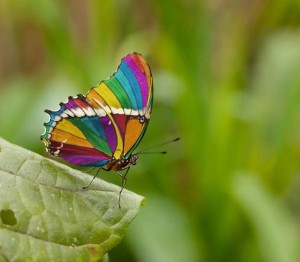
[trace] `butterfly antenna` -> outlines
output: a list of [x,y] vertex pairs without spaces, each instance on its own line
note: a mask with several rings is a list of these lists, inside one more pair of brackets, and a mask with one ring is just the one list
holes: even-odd
[[159,151],[155,152],[157,151],[153,151],[149,152],[148,151],[144,152],[139,152],[135,154],[165,154],[168,152],[166,151]]
[[166,151],[156,152],[148,152],[148,150],[150,150],[154,148],[160,147],[170,143],[176,142],[177,141],[181,139],[179,138],[175,138],[175,139],[164,142],[160,144],[155,145],[150,147],[145,148],[135,154],[164,154],[168,153]]

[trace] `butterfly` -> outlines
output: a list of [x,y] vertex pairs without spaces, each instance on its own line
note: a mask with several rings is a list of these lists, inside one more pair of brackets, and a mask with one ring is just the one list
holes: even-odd
[[[85,167],[89,167],[103,169],[108,171],[115,170],[122,178],[122,188],[119,195],[119,207],[121,194],[126,182],[126,175],[131,165],[135,165],[139,155],[133,153],[143,137],[148,126],[151,114],[153,101],[153,82],[151,70],[148,64],[142,55],[138,53],[132,53],[123,58],[116,72],[107,80],[101,81],[99,85],[90,89],[86,95],[79,94],[77,97],[69,97],[67,103],[60,103],[60,108],[56,111],[44,110],[49,114],[50,118],[48,122],[44,123],[45,131],[41,136],[41,140],[44,142],[46,150],[50,155],[59,157],[72,164]],[[124,174],[120,173],[120,170],[126,170]]]

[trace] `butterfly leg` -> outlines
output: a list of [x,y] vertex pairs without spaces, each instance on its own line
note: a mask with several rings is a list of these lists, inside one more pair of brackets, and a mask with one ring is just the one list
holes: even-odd
[[125,174],[121,174],[118,170],[117,172],[118,174],[122,179],[122,184],[121,189],[119,193],[119,208],[121,208],[120,199],[121,201],[121,195],[124,188],[126,184],[127,179],[126,176],[130,168],[129,166],[126,170]]
[[[84,190],[88,188],[92,183],[99,173],[101,168],[99,168],[94,176],[88,185],[83,187],[82,189]],[[94,169],[93,167],[90,171]]]
[[89,173],[97,167],[94,167],[90,168],[90,169],[85,172],[88,173]]

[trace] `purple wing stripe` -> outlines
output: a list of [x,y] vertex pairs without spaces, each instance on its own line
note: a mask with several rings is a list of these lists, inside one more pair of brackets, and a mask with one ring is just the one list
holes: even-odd
[[[99,162],[99,157],[95,156],[79,155],[72,155],[66,154],[68,155],[58,155],[62,158],[70,163],[74,164],[75,165],[83,165],[90,164],[95,162]],[[109,160],[104,160],[107,161]]]
[[142,97],[142,101],[143,107],[146,107],[148,99],[148,95],[149,91],[148,88],[148,84],[145,76],[138,68],[134,61],[128,56],[123,60],[125,60],[127,64],[130,68],[134,74],[140,87]]
[[104,130],[107,141],[110,148],[112,152],[114,152],[116,148],[117,142],[116,132],[112,123],[108,116],[105,116],[100,118],[100,121]]

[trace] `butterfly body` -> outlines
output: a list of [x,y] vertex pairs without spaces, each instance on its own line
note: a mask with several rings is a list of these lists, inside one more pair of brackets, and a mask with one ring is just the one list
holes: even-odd
[[101,82],[98,86],[91,88],[86,95],[79,94],[77,97],[69,97],[67,103],[60,103],[60,108],[56,111],[44,110],[49,114],[50,118],[48,122],[44,124],[46,129],[41,138],[45,145],[46,149],[51,155],[59,157],[72,164],[80,166],[91,167],[98,167],[107,170],[121,170],[128,169],[130,165],[135,165],[138,158],[133,152],[141,140],[147,128],[151,115],[153,99],[153,88],[151,71],[149,66],[141,54],[136,53],[128,55],[122,59],[117,71],[108,79]]
[[137,154],[131,154],[127,159],[124,155],[122,156],[118,159],[111,158],[108,162],[103,168],[104,169],[108,171],[113,170],[117,171],[119,170],[123,170],[129,168],[130,165],[136,165],[136,162],[138,158]]

